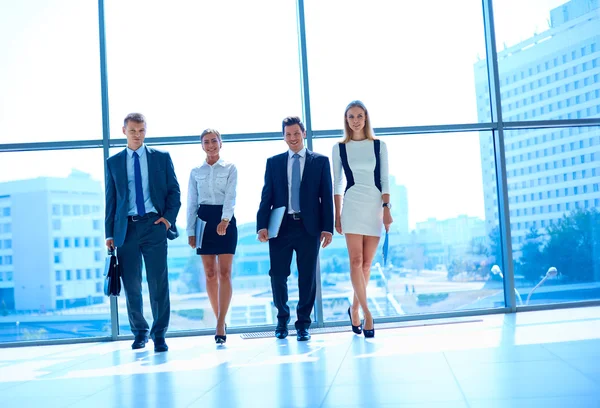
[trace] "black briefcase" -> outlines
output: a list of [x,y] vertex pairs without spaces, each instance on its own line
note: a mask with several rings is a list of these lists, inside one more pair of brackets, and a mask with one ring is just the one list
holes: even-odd
[[121,275],[117,257],[115,251],[117,250],[109,250],[108,255],[105,261],[105,269],[104,274],[105,278],[104,287],[104,292],[106,296],[119,296],[121,291]]

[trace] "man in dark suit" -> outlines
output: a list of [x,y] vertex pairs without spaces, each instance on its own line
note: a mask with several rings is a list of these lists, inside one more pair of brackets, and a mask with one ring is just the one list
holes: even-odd
[[[165,335],[169,324],[170,312],[167,260],[167,238],[173,239],[178,235],[175,225],[176,217],[181,206],[179,185],[176,178],[172,161],[169,154],[144,145],[146,130],[146,121],[144,115],[137,113],[130,113],[124,120],[123,132],[127,138],[127,148],[107,160],[106,193],[106,212],[105,223],[106,245],[109,249],[117,248],[117,255],[122,273],[122,278],[126,296],[128,315],[131,329],[135,337],[132,348],[137,349],[144,348],[149,336],[153,339],[155,352],[167,351],[168,347],[165,341]],[[152,313],[154,321],[149,333],[149,326],[143,315],[142,282],[142,256],[145,264]]]
[[[333,202],[331,172],[328,157],[307,150],[303,144],[306,134],[304,126],[299,117],[286,117],[282,125],[284,138],[289,147],[287,152],[272,157],[267,160],[264,185],[259,209],[257,215],[257,229],[258,237],[261,242],[269,241],[270,273],[274,305],[278,310],[275,336],[281,340],[288,336],[287,326],[290,320],[287,284],[293,252],[295,250],[298,270],[299,300],[297,307],[297,320],[295,324],[298,342],[310,340],[309,327],[316,294],[316,270],[320,243],[324,248],[331,243],[333,230]],[[287,208],[277,237],[269,240],[267,227],[271,210],[282,206]]]

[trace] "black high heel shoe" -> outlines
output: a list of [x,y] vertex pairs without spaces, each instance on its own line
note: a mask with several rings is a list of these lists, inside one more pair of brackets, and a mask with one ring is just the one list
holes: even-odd
[[375,334],[375,330],[374,326],[375,322],[373,318],[373,327],[371,330],[363,329],[363,333],[365,338],[373,338]]
[[[226,341],[226,334],[224,335],[214,335],[216,344],[221,345],[219,344],[224,344]],[[225,327],[225,331],[226,333],[227,326],[226,324]]]
[[348,314],[349,316],[352,329],[353,332],[360,335],[362,332],[362,324],[357,326],[353,325],[352,322],[351,311],[349,306],[348,310]]

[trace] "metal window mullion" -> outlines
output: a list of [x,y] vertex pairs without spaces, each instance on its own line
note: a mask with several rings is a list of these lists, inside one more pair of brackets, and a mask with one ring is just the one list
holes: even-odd
[[[102,117],[102,125],[103,137],[102,141],[104,164],[104,173],[106,179],[106,160],[109,156],[110,142],[110,130],[109,113],[108,90],[106,48],[105,23],[104,4],[104,0],[98,0],[99,43],[100,61],[100,79],[101,95]],[[110,300],[111,336],[112,340],[117,340],[119,335],[118,308],[117,298],[111,295]]]
[[492,118],[498,125],[496,131],[492,131],[494,143],[496,178],[498,205],[499,227],[502,253],[504,293],[506,305],[511,312],[516,312],[516,299],[514,291],[514,269],[512,253],[510,222],[504,142],[504,125],[502,117],[502,112],[499,73],[496,44],[492,0],[482,0],[486,49],[486,55],[490,95],[490,105]]
[[[313,151],[312,118],[311,120],[310,98],[308,74],[305,15],[304,0],[297,0],[296,4],[298,37],[298,44],[300,72],[301,90],[303,117],[306,130],[307,148]],[[316,272],[316,296],[314,309],[317,327],[323,327],[323,313],[322,290],[320,267],[320,255],[317,259]]]

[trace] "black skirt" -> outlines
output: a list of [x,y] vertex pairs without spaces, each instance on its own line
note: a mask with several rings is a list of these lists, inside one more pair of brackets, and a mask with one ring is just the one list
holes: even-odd
[[217,234],[217,226],[221,221],[223,205],[209,205],[201,204],[197,213],[198,217],[207,222],[202,241],[202,247],[197,249],[197,255],[208,255],[235,254],[237,244],[238,236],[236,220],[233,216],[226,230],[226,234],[222,236]]

